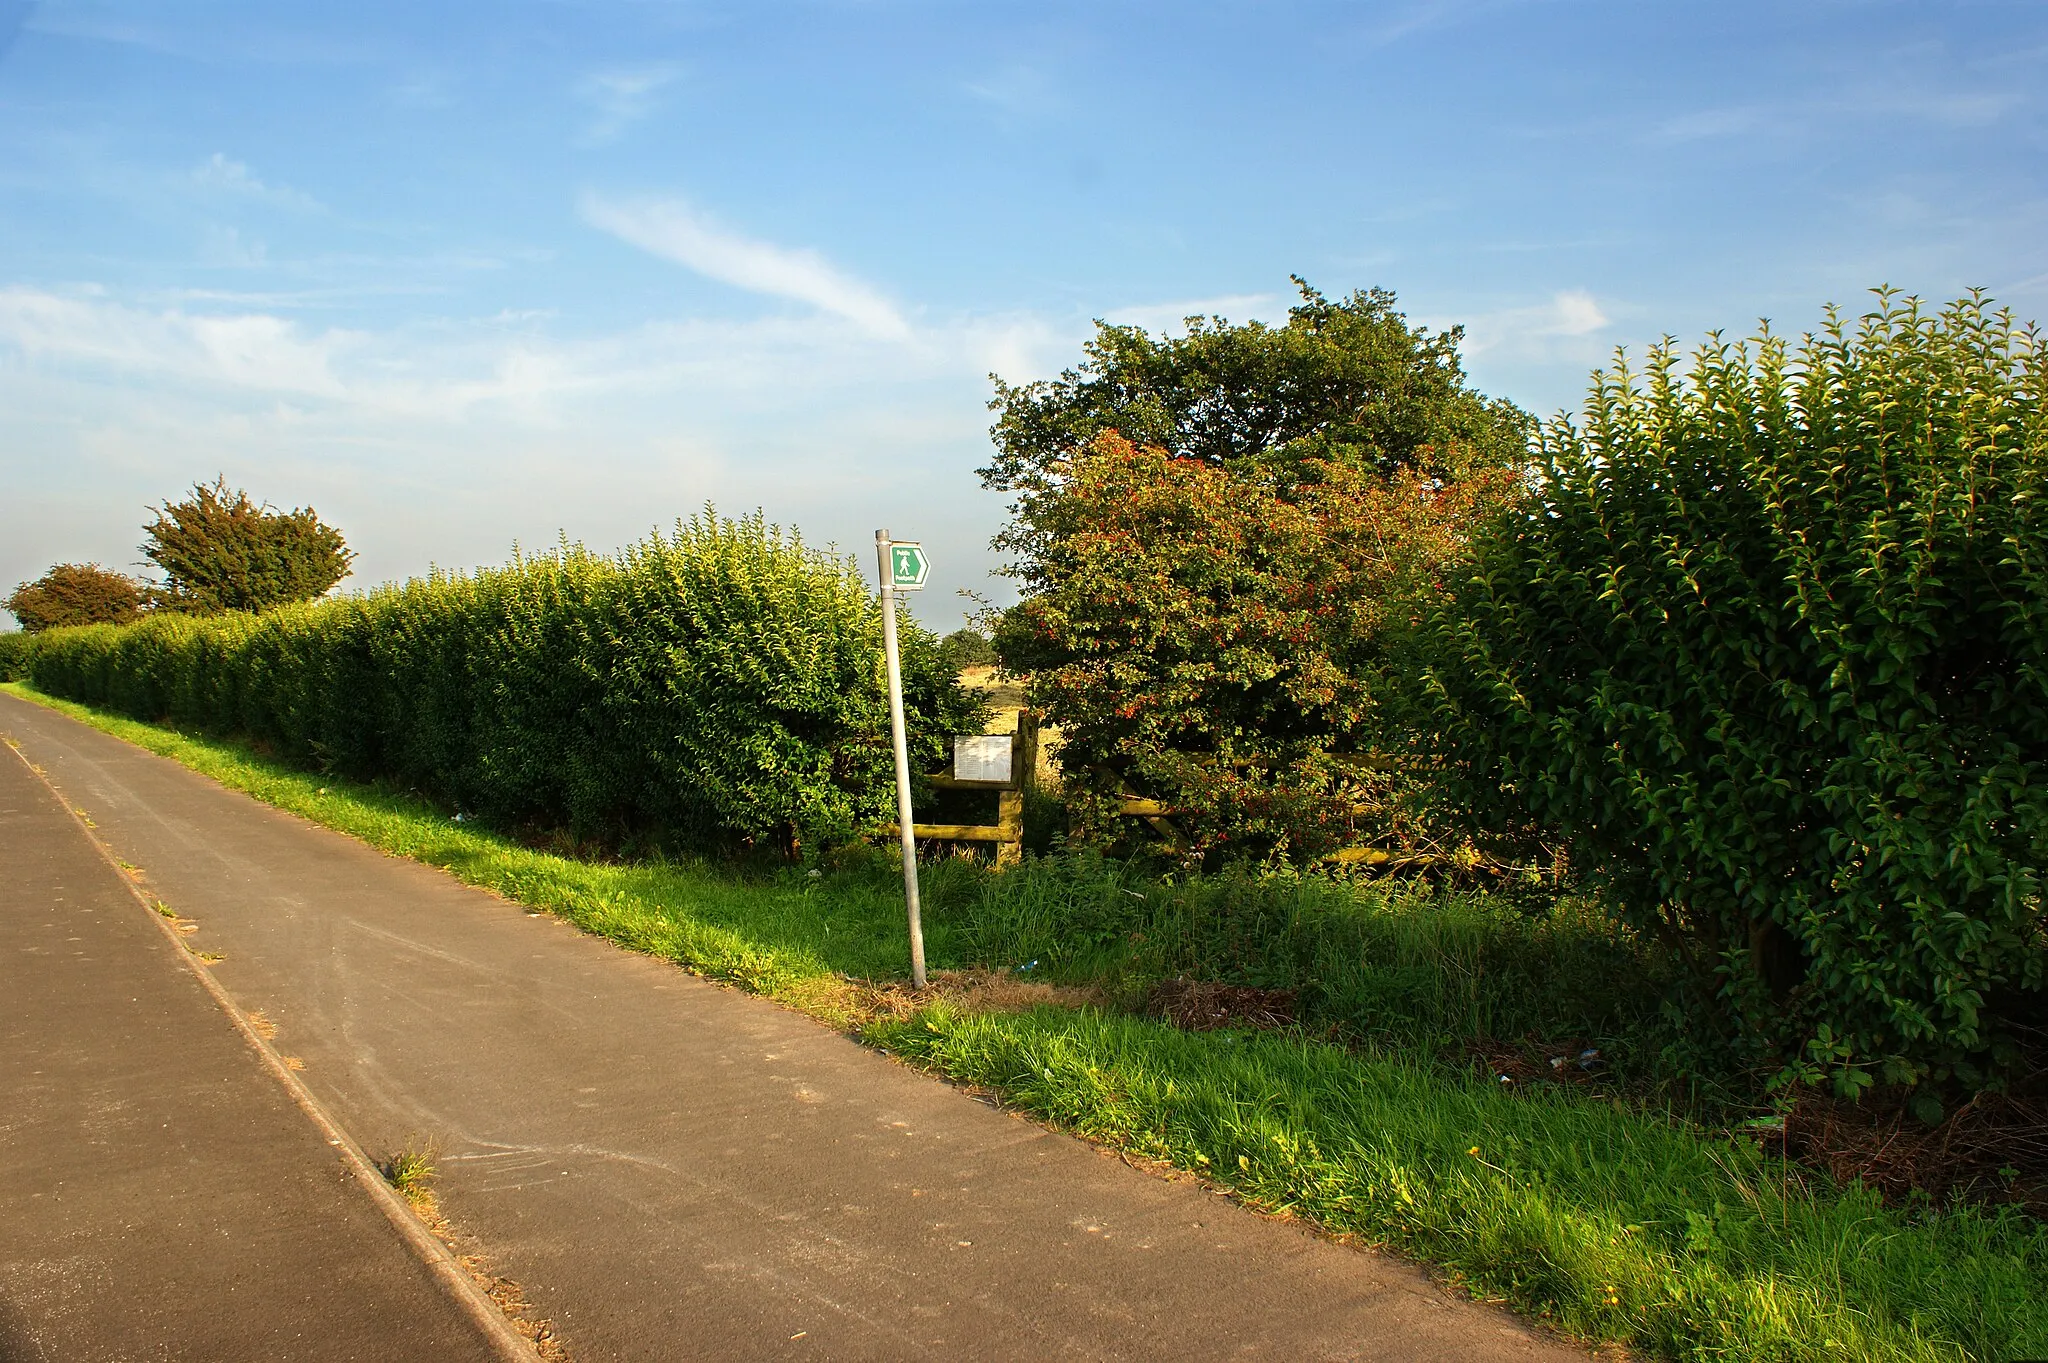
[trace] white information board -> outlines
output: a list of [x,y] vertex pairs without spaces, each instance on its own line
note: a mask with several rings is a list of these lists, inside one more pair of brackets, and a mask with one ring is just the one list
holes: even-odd
[[955,735],[953,775],[956,780],[1008,783],[1013,779],[1012,769],[1013,735]]

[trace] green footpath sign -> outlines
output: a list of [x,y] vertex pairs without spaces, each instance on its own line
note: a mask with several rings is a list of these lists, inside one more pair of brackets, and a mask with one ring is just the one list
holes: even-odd
[[892,586],[897,591],[922,589],[926,582],[929,564],[920,544],[912,542],[894,542],[889,547]]

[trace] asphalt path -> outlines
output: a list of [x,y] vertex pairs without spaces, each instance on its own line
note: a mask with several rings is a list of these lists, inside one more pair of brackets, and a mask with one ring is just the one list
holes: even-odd
[[0,752],[0,1144],[0,1363],[85,1363],[89,1360],[484,1360],[502,1357],[484,1331],[361,1180],[374,1177],[304,1110],[204,985],[188,955],[24,762]]
[[[1496,1309],[1451,1295],[1413,1268],[1251,1212],[1189,1180],[1162,1179],[933,1080],[778,1005],[713,984],[266,806],[41,707],[0,693],[0,724],[106,847],[196,930],[189,943],[222,958],[207,969],[234,1004],[276,1024],[275,1048],[304,1065],[294,1076],[355,1144],[375,1156],[410,1146],[437,1149],[443,1210],[492,1271],[517,1282],[579,1363],[616,1359],[1108,1359],[1467,1360],[1584,1358]],[[4,932],[57,932],[86,909],[51,888],[81,881],[95,853],[43,810],[6,837]],[[80,1007],[34,1052],[74,1045],[113,1102],[142,1078],[101,1055],[105,1010]],[[146,910],[107,894],[90,912],[121,923],[122,951],[161,957]],[[223,1023],[221,1047],[177,1054],[187,1075],[251,1072]],[[54,869],[46,882],[16,881],[23,836]],[[37,1308],[0,1267],[1,1305],[35,1323]],[[264,1144],[320,1144],[318,1134],[262,1127]],[[10,775],[0,805],[50,803]],[[261,1162],[213,1186],[269,1187]],[[15,1197],[0,1216],[35,1218]]]

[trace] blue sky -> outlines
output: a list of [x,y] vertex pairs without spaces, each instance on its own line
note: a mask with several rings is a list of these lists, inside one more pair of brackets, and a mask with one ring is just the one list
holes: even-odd
[[515,541],[616,547],[707,502],[800,526],[811,541],[863,549],[879,525],[926,540],[936,563],[924,617],[957,624],[961,586],[1008,598],[987,546],[1004,506],[972,473],[987,458],[987,375],[1041,377],[1072,363],[1097,316],[1167,328],[1188,311],[1280,318],[1296,272],[1330,293],[1384,284],[1416,320],[1468,327],[1467,363],[1478,385],[1543,413],[1577,405],[1588,371],[1615,348],[1771,319],[1796,332],[1878,282],[1937,298],[1982,285],[2027,318],[2048,315],[2048,4],[1725,3],[983,4],[951,3],[40,3],[0,0],[0,589],[64,560],[133,567],[146,506],[220,473],[279,506],[314,505],[360,552],[353,585],[506,559]]

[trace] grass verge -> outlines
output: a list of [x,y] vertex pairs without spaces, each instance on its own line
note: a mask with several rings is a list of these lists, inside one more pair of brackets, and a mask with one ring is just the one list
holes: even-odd
[[[744,875],[693,863],[596,865],[526,848],[407,796],[284,768],[238,747],[57,702],[14,683],[6,688],[275,805],[562,918],[630,947],[787,1002],[935,1071],[989,1087],[1042,1118],[1119,1149],[1176,1164],[1236,1189],[1247,1201],[1436,1264],[1453,1279],[1581,1336],[1684,1359],[1998,1360],[2048,1357],[2048,1228],[2017,1211],[1919,1205],[1888,1209],[1863,1188],[1842,1189],[1765,1157],[1754,1145],[1609,1098],[1563,1090],[1516,1094],[1391,1045],[1363,1052],[1283,1034],[1226,1031],[1197,1034],[1084,1006],[1000,1011],[909,998],[893,982],[905,950],[899,904],[884,877],[857,873]],[[970,912],[936,915],[930,945],[935,963],[966,962],[993,930]]]

